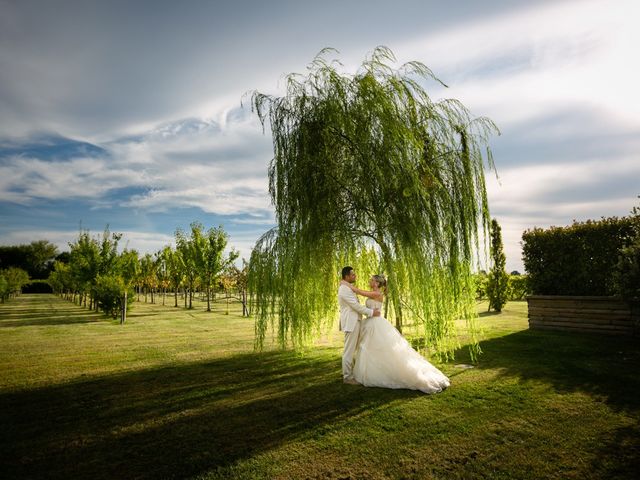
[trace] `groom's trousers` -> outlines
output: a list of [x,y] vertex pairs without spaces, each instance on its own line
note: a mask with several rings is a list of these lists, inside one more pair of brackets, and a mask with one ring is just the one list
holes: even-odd
[[361,322],[359,320],[355,326],[353,331],[349,332],[344,332],[345,337],[344,342],[344,349],[342,359],[342,370],[344,379],[348,379],[353,378],[353,372],[354,356],[358,342]]

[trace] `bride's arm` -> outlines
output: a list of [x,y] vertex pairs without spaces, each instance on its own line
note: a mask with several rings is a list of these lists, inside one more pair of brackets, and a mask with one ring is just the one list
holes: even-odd
[[362,290],[347,282],[341,282],[345,285],[351,289],[355,293],[358,295],[365,296],[365,297],[380,301],[383,301],[383,295],[381,292],[373,291]]

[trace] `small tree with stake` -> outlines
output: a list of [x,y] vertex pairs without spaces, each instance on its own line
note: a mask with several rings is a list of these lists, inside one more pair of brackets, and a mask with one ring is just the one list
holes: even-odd
[[205,231],[203,225],[197,222],[191,223],[191,240],[193,261],[206,293],[207,301],[207,307],[206,311],[211,311],[211,296],[213,287],[216,281],[229,264],[233,263],[239,255],[234,249],[226,257],[224,254],[228,241],[228,236],[222,227],[215,228],[211,228]]

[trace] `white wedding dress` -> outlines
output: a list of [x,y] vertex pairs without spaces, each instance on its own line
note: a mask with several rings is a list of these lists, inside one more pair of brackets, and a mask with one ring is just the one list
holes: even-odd
[[[363,320],[361,325],[359,345],[356,352],[355,364],[353,373],[355,380],[365,386],[417,390],[430,394],[439,392],[446,388],[450,385],[449,379],[438,369],[421,356],[396,329],[383,317],[370,317]],[[382,303],[372,299],[367,299],[366,306],[370,308],[377,308],[381,309]]]

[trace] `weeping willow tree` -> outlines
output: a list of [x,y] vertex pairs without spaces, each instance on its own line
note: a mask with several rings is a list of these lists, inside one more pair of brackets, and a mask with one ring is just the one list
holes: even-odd
[[498,131],[491,119],[474,117],[458,100],[432,101],[424,87],[428,81],[442,82],[421,62],[410,62],[395,68],[396,61],[391,50],[379,46],[368,56],[355,74],[339,73],[340,62],[326,58],[335,51],[325,48],[309,66],[307,75],[293,74],[286,77],[286,93],[282,96],[267,95],[256,91],[251,94],[252,111],[256,112],[264,128],[268,121],[273,139],[274,156],[269,167],[269,190],[276,214],[277,227],[265,233],[256,243],[250,262],[249,282],[256,322],[256,346],[261,348],[270,324],[282,345],[302,346],[336,321],[336,290],[341,266],[353,265],[361,276],[384,271],[388,279],[388,317],[400,330],[410,323],[433,351],[448,357],[456,346],[454,321],[465,318],[471,335],[472,354],[478,353],[474,322],[476,315],[471,269],[477,255],[480,236],[488,231],[489,217],[484,175],[485,165],[494,168],[488,141],[490,135]]

